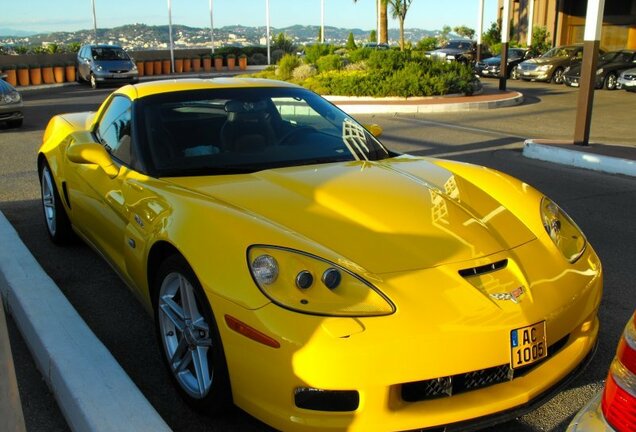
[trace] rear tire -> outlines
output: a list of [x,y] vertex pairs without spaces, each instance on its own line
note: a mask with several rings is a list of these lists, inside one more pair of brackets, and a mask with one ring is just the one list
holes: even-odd
[[44,219],[48,234],[52,241],[56,244],[61,245],[70,243],[74,238],[74,234],[71,227],[71,224],[59,194],[49,166],[47,162],[43,161],[40,165],[39,170],[39,175],[41,187],[41,196]]
[[184,258],[179,255],[172,255],[161,264],[154,281],[153,292],[156,329],[163,360],[178,391],[186,402],[196,410],[207,415],[219,415],[232,406],[232,394],[227,366],[221,339],[211,307],[195,274]]

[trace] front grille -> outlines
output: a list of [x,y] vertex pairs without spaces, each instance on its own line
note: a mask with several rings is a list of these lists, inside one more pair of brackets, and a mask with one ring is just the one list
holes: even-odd
[[627,74],[623,76],[625,77],[624,78],[628,80],[636,80],[636,75],[631,74]]
[[536,69],[537,67],[538,66],[533,64],[527,63],[529,64],[524,63],[520,63],[522,64],[519,64],[519,68],[523,71],[532,71]]
[[566,345],[569,335],[568,335],[548,347],[548,357],[527,366],[512,370],[509,364],[502,365],[475,371],[468,372],[451,376],[401,384],[401,396],[403,401],[410,402],[415,402],[440,398],[463,393],[510,381],[525,375],[549,358],[558,352]]

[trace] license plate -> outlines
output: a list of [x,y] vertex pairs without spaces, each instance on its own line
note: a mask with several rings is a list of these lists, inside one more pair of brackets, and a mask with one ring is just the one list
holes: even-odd
[[533,363],[547,356],[546,327],[545,320],[535,324],[517,329],[511,331],[510,336],[511,362],[511,366],[513,369],[525,366]]
[[124,73],[114,73],[114,77],[117,78],[122,78],[126,76],[126,74]]

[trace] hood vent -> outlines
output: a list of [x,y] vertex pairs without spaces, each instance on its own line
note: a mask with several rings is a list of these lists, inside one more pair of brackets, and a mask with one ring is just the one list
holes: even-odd
[[481,266],[459,270],[458,273],[463,277],[479,276],[488,273],[502,269],[507,266],[508,260],[504,258],[504,260],[499,261],[489,264]]

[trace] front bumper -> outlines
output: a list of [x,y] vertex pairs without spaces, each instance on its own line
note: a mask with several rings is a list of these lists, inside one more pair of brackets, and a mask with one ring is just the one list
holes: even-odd
[[14,121],[23,119],[23,115],[22,111],[23,103],[19,101],[19,103],[6,104],[0,105],[0,122]]
[[543,71],[535,70],[525,70],[521,69],[519,77],[524,80],[541,81],[550,81],[552,74],[552,70]]
[[100,83],[133,83],[138,82],[138,71],[119,72],[101,71],[95,71],[93,73],[97,82]]
[[[458,288],[446,291],[448,303],[438,303],[432,290],[430,304],[413,307],[421,302],[421,281],[427,281],[430,287],[447,286],[448,281],[439,269],[388,276],[384,282],[403,288],[390,293],[398,309],[394,315],[371,318],[333,318],[297,314],[271,304],[254,311],[247,311],[220,298],[210,299],[225,314],[233,316],[282,342],[280,348],[274,349],[251,341],[228,328],[221,317],[217,318],[228,361],[235,404],[279,430],[302,431],[335,430],[411,430],[449,425],[457,430],[466,430],[502,421],[531,409],[557,387],[570,378],[592,353],[597,339],[599,324],[596,316],[602,290],[602,274],[598,260],[590,247],[576,265],[576,271],[568,272],[557,266],[547,272],[540,270],[548,265],[541,259],[526,265],[524,271],[537,285],[523,302],[529,307],[519,314],[517,305],[507,302],[497,303],[497,311],[486,313],[481,304],[466,302],[466,297],[481,296]],[[457,394],[412,402],[405,401],[403,389],[406,384],[510,364],[509,342],[511,329],[545,320],[547,324],[548,347],[562,344],[544,361],[512,380]],[[310,410],[297,407],[293,395],[300,388],[333,391],[358,392],[359,403],[353,411]],[[525,263],[538,252],[535,241],[518,248],[514,254]],[[575,295],[561,296],[562,287],[577,287]],[[456,268],[448,273],[457,275]],[[543,298],[541,304],[533,299]]]
[[626,78],[619,77],[617,81],[617,88],[620,89],[624,89],[632,91],[636,91],[636,79],[624,79]]

